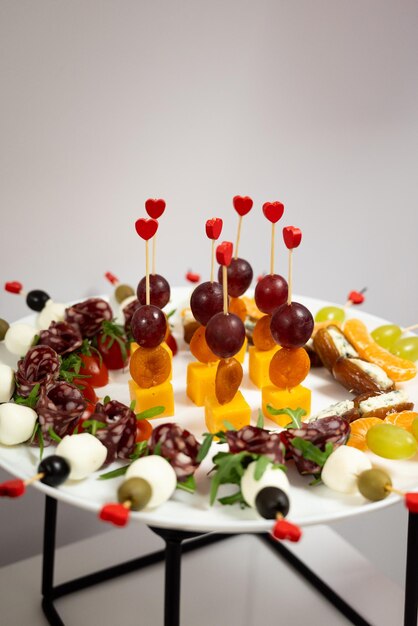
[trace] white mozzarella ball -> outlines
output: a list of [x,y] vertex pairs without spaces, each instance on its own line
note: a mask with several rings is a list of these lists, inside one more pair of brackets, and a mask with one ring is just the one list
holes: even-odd
[[10,366],[0,363],[0,403],[7,402],[10,400],[13,394],[15,387],[14,370]]
[[37,325],[40,330],[44,330],[48,329],[52,321],[59,322],[64,321],[65,317],[65,313],[66,305],[59,303],[55,303],[51,299],[46,302],[45,306],[42,310],[37,317]]
[[34,327],[24,323],[16,323],[11,325],[7,331],[4,339],[7,350],[11,353],[20,357],[25,356],[29,349],[32,347],[37,331]]
[[4,445],[15,445],[20,444],[28,440],[32,435],[37,418],[37,413],[32,409],[23,405],[8,402],[0,406],[0,443]]
[[116,302],[115,308],[112,310],[118,311],[116,318],[116,323],[122,325],[124,325],[125,321],[125,318],[123,312],[124,308],[130,304],[132,302],[138,298],[135,294],[124,299],[120,304]]
[[103,464],[107,455],[107,449],[97,438],[89,433],[82,433],[78,434],[65,436],[58,445],[55,453],[65,458],[69,463],[71,470],[69,477],[70,480],[82,480],[100,468]]
[[156,455],[146,456],[133,462],[128,469],[126,475],[126,479],[134,477],[142,478],[150,484],[152,492],[151,498],[148,503],[146,508],[155,508],[169,499],[176,489],[177,479],[175,472],[170,463],[160,456]]
[[326,486],[335,491],[343,493],[354,493],[358,490],[357,485],[357,478],[360,473],[371,468],[372,464],[370,460],[366,454],[354,447],[343,445],[334,450],[324,464],[321,475],[321,479]]
[[288,479],[284,471],[278,468],[274,469],[272,465],[268,466],[259,480],[255,479],[254,474],[257,462],[254,461],[248,465],[241,479],[241,491],[244,498],[248,505],[254,508],[255,506],[255,499],[260,490],[266,487],[276,487],[282,490],[288,495],[290,488]]

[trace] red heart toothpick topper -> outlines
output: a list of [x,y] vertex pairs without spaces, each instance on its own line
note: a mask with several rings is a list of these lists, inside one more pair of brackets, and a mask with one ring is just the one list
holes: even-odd
[[408,509],[411,513],[418,514],[418,493],[412,492],[410,492],[405,494],[405,504]]
[[4,287],[7,292],[16,294],[20,294],[23,288],[23,286],[20,282],[16,281],[12,281],[10,282],[6,282]]
[[298,247],[300,245],[302,237],[302,233],[300,229],[296,227],[292,226],[288,226],[283,228],[283,236],[284,242],[287,248],[291,250]]
[[354,305],[358,305],[363,303],[365,299],[364,293],[356,291],[351,291],[348,295],[348,301],[350,302]]
[[115,503],[111,503],[103,506],[103,507],[99,513],[99,519],[109,522],[117,526],[126,526],[129,520],[130,511],[121,504]]
[[221,234],[223,225],[223,220],[220,218],[212,218],[206,221],[206,234],[209,239],[213,240],[217,240]]
[[298,542],[302,536],[302,532],[300,528],[284,519],[279,519],[275,524],[272,530],[272,536],[277,540],[283,540],[287,539],[293,542]]
[[13,479],[15,480],[10,480],[0,484],[0,497],[8,497],[12,498],[19,497],[25,493],[26,488],[24,482],[20,479]]
[[105,278],[113,285],[115,285],[119,283],[119,279],[114,275],[110,272],[106,272],[105,274]]
[[247,214],[251,209],[253,205],[253,201],[250,197],[246,196],[242,197],[243,196],[235,196],[233,199],[233,205],[236,211],[241,217]]
[[137,233],[142,239],[147,240],[151,239],[157,231],[158,227],[158,222],[154,219],[139,218],[135,223],[135,228]]
[[263,204],[262,210],[264,215],[270,222],[275,223],[279,221],[283,215],[284,211],[284,206],[281,202],[275,201],[277,202],[267,202]]
[[218,245],[216,251],[216,256],[217,262],[221,265],[228,267],[231,263],[233,251],[233,243],[225,241]]
[[165,200],[161,199],[148,199],[145,203],[145,208],[147,213],[150,217],[154,219],[158,219],[164,213],[166,206]]

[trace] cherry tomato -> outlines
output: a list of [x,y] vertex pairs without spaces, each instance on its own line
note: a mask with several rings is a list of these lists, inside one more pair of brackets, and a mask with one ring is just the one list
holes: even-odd
[[124,355],[119,342],[115,339],[101,333],[97,334],[97,348],[101,355],[105,365],[110,370],[118,370],[124,368],[127,364],[129,359],[128,352],[128,344],[123,339],[119,339],[125,347],[125,353]]
[[[92,387],[101,387],[107,385],[109,381],[108,369],[103,361],[100,363],[97,357],[81,354],[80,356],[83,363],[82,367],[80,369],[79,374],[85,376],[89,376],[88,381]],[[86,380],[85,378],[80,380]]]
[[153,428],[151,424],[148,420],[144,419],[137,421],[137,431],[136,442],[147,441],[151,435]]
[[97,403],[98,399],[93,387],[90,383],[90,378],[73,379],[73,384],[76,385],[86,400],[94,405]]

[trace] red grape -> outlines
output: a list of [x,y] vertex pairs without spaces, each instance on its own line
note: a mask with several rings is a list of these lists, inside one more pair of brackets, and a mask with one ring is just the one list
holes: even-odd
[[256,304],[259,310],[267,314],[272,314],[276,309],[287,301],[288,293],[288,288],[287,281],[281,276],[277,274],[268,274],[259,281],[256,286],[254,295]]
[[292,302],[289,304],[285,303],[275,310],[271,320],[270,327],[273,338],[280,346],[288,348],[295,348],[304,346],[311,336],[314,326],[314,322],[311,312],[303,305],[296,302]]
[[206,327],[205,336],[207,344],[214,353],[221,358],[228,358],[234,356],[241,348],[245,339],[245,328],[243,323],[239,317],[234,314],[225,314],[221,312],[213,316],[209,321]]
[[[232,297],[239,297],[247,290],[251,283],[253,276],[253,271],[251,265],[245,259],[239,258],[233,258],[227,269],[228,287],[228,294]],[[222,267],[220,267],[218,273],[218,279],[221,284],[223,284],[222,275]]]
[[208,282],[210,281],[202,283],[195,288],[191,296],[190,304],[192,312],[196,320],[205,327],[212,316],[223,310],[223,292],[222,285],[217,282]]
[[[158,274],[150,274],[150,304],[162,308],[169,302],[170,296],[170,286],[167,280],[162,276]],[[146,277],[143,277],[138,284],[137,291],[137,297],[141,305],[146,305]]]
[[157,306],[151,305],[145,305],[137,307],[131,321],[131,331],[134,339],[139,346],[145,348],[154,348],[161,344],[165,337],[167,326],[166,316]]

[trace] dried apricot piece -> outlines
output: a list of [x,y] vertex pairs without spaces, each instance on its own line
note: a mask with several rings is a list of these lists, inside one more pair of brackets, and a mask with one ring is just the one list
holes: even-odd
[[289,389],[297,386],[305,379],[309,372],[310,366],[310,360],[305,348],[283,348],[274,354],[271,360],[269,370],[269,376],[272,383],[282,389]]
[[392,354],[375,342],[373,338],[369,333],[366,326],[362,321],[353,318],[346,321],[344,328],[344,333],[349,341],[355,348],[361,357],[365,360],[380,366],[393,381],[397,382],[406,381],[414,378],[417,372],[416,366],[410,361],[403,359]]
[[253,332],[253,341],[254,345],[258,350],[265,351],[273,349],[277,345],[274,340],[271,333],[270,327],[271,315],[265,315],[256,322]]
[[367,431],[373,426],[377,424],[382,424],[383,422],[380,418],[374,417],[367,417],[365,418],[360,418],[350,423],[350,436],[348,440],[346,445],[356,448],[363,451],[368,450],[366,439]]
[[205,334],[206,327],[202,326],[199,326],[194,333],[190,341],[190,350],[194,357],[199,361],[203,363],[208,363],[218,361],[219,357],[214,354],[209,347],[206,341]]
[[171,360],[167,350],[160,346],[153,348],[139,348],[132,354],[130,362],[130,374],[139,387],[144,388],[149,388],[163,383],[169,377],[171,369]]
[[237,298],[231,297],[229,301],[229,306],[228,308],[230,313],[234,313],[236,315],[244,322],[245,322],[247,315],[247,306],[242,298]]
[[238,390],[243,378],[243,370],[241,365],[234,357],[226,359],[221,359],[218,365],[215,380],[215,394],[219,404],[225,404],[232,401]]

